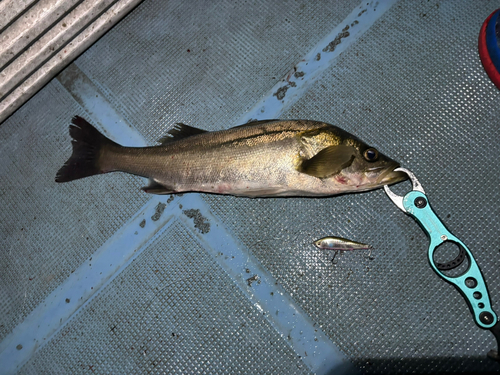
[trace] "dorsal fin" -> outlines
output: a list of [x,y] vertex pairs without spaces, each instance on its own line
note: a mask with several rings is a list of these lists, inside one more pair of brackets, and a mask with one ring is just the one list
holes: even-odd
[[173,141],[192,136],[198,134],[202,134],[208,131],[201,129],[197,128],[181,123],[176,123],[174,127],[168,131],[167,135],[166,135],[158,140],[161,144],[165,144]]
[[354,153],[355,149],[353,147],[344,145],[339,145],[335,146],[331,146],[324,149],[308,160],[304,160],[299,167],[300,172],[319,178],[324,178],[329,177],[338,173],[343,169],[351,165],[355,157]]

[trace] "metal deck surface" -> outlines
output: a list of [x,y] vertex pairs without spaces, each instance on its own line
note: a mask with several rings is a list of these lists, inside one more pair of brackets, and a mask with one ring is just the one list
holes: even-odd
[[[118,172],[62,184],[54,183],[55,174],[72,152],[68,126],[73,115],[84,116],[114,141],[128,146],[153,144],[178,122],[210,130],[225,129],[257,118],[310,119],[333,123],[373,145],[414,172],[426,190],[433,208],[452,232],[470,247],[488,284],[493,307],[500,314],[500,191],[499,140],[500,94],[483,70],[477,51],[478,32],[485,18],[499,6],[493,1],[367,1],[201,2],[145,0],[0,126],[0,223],[0,373],[41,374],[235,373],[252,374],[439,373],[500,371],[500,365],[485,356],[496,345],[492,334],[477,327],[462,296],[433,272],[427,261],[428,240],[418,225],[394,206],[382,190],[327,198],[246,198],[193,193],[176,196],[151,196],[139,191],[145,180]],[[373,245],[372,260],[360,252],[343,253],[331,264],[332,255],[314,248],[311,242],[326,235],[341,236]],[[406,182],[393,189],[401,194],[410,186]]]

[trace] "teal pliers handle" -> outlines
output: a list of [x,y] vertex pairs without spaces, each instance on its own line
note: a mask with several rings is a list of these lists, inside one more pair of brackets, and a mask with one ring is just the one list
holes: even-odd
[[[401,210],[414,218],[426,232],[430,240],[428,252],[428,259],[431,266],[438,275],[446,281],[454,285],[462,294],[472,311],[474,319],[478,326],[485,329],[491,329],[496,325],[498,318],[492,309],[488,292],[483,276],[472,254],[465,244],[451,233],[444,225],[431,208],[423,188],[412,172],[403,168],[394,169],[408,174],[414,189],[402,197],[394,194],[387,185],[383,187],[389,197]],[[434,254],[437,248],[445,242],[451,242],[456,244],[464,255],[462,259],[457,257],[454,262],[449,268],[454,268],[462,263],[467,256],[468,265],[467,270],[459,276],[448,276],[441,271],[446,268],[434,261]],[[494,332],[500,327],[496,326]]]
[[[451,233],[444,225],[431,208],[426,195],[419,191],[412,191],[403,196],[403,206],[408,214],[414,218],[421,226],[427,234],[430,240],[428,252],[428,258],[431,266],[440,277],[457,287],[470,306],[476,323],[482,328],[489,329],[493,327],[497,321],[497,317],[495,313],[492,309],[488,292],[483,276],[472,254],[465,244]],[[437,248],[445,242],[452,242],[459,246],[466,254],[468,262],[468,269],[461,275],[454,277],[447,276],[438,268],[434,259],[434,254]]]

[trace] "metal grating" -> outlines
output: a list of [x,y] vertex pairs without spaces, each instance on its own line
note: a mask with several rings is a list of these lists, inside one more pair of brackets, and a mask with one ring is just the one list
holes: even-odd
[[4,120],[47,83],[51,79],[136,6],[141,0],[45,0],[33,1],[3,0],[0,6],[0,123]]

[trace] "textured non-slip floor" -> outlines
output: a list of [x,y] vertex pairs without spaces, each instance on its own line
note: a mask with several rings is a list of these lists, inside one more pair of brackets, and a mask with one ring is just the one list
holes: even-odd
[[[415,173],[424,187],[435,212],[472,251],[488,284],[493,309],[500,313],[500,210],[500,169],[496,155],[500,155],[500,94],[485,74],[476,49],[481,22],[499,5],[492,1],[394,1],[384,13],[375,2],[168,2],[146,0],[0,126],[0,223],[0,356],[13,346],[19,373],[202,373],[283,374],[358,370],[362,373],[440,373],[500,371],[500,365],[486,358],[486,353],[496,345],[492,334],[477,327],[462,296],[433,272],[427,261],[428,240],[421,228],[394,205],[382,190],[320,199],[302,198],[256,199],[200,194],[186,210],[191,194],[185,194],[179,203],[169,196],[153,198],[140,190],[143,179],[119,173],[97,176],[66,184],[55,184],[54,175],[72,151],[67,128],[73,115],[85,117],[116,139],[135,139],[152,145],[178,121],[212,131],[234,126],[265,97],[276,98],[275,89],[327,35],[353,17],[363,23],[368,14],[375,20],[372,26],[349,44],[320,74],[293,97],[285,95],[278,117],[312,119],[332,123],[361,138]],[[80,299],[70,314],[62,313],[59,326],[51,324],[26,355],[17,340],[29,336],[26,332],[56,299],[71,307],[75,297],[57,294],[72,289]],[[326,235],[341,236],[373,245],[372,260],[363,252],[345,252],[330,263],[333,254],[316,249],[311,242]],[[286,330],[281,311],[271,309],[272,302],[260,300],[259,289],[270,287],[302,318],[301,328]],[[121,266],[107,274],[91,273],[103,262],[102,252]],[[263,272],[231,265],[234,250]],[[314,369],[321,351],[332,354],[330,363]],[[223,238],[214,245],[214,232],[230,236],[225,250]],[[133,238],[134,245],[115,245],[120,238]],[[403,195],[411,185],[404,183],[393,190]],[[80,293],[79,284],[89,288]]]

